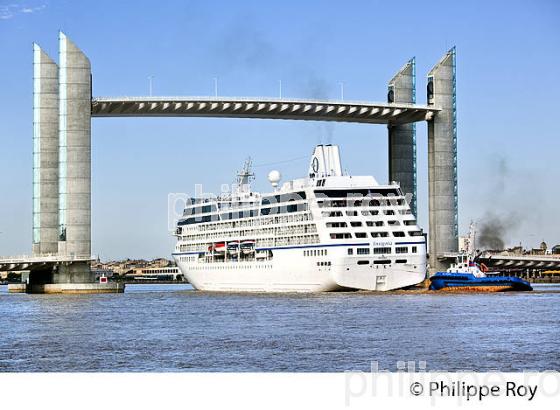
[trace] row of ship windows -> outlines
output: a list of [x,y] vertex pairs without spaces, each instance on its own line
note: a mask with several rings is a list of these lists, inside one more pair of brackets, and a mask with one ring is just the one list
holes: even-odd
[[[302,245],[319,243],[319,237],[316,233],[312,235],[301,235],[282,237],[258,238],[256,240],[256,248],[281,246],[296,245]],[[193,251],[198,252],[206,252],[211,244],[207,242],[198,242],[200,243],[183,244],[179,245],[179,252],[185,252]]]
[[327,256],[328,252],[327,249],[313,249],[309,250],[304,250],[303,253],[305,257],[314,256]]
[[[318,242],[318,235],[308,235],[317,231],[314,227],[309,226],[304,229],[300,227],[292,230],[286,229],[276,232],[275,237],[261,238],[257,238],[257,247],[270,246],[298,245]],[[181,238],[186,241],[195,241],[205,239],[213,239],[212,236],[218,237],[217,235],[187,235]],[[231,233],[230,237],[236,237],[240,238],[250,236],[254,236],[265,233],[261,232],[246,232],[242,231],[240,232]],[[335,240],[342,239],[349,239],[353,238],[352,233],[331,233],[330,238]],[[180,251],[198,250],[198,244],[180,244]],[[388,232],[370,232],[371,237],[376,238],[381,238],[390,236]],[[363,239],[367,238],[367,233],[363,232],[355,232],[355,238],[359,239]],[[422,231],[412,231],[408,234],[413,237],[422,235]],[[405,237],[405,232],[393,232],[393,237]],[[283,238],[277,235],[291,235]],[[272,232],[266,232],[266,234],[272,234]],[[219,238],[224,238],[221,234]]]
[[[303,253],[304,257],[328,256],[328,249],[311,249],[309,250],[304,250]],[[373,254],[380,255],[386,255],[392,253],[392,247],[373,247]],[[409,246],[398,246],[394,248],[396,254],[405,254],[409,253]],[[371,251],[370,248],[355,248],[356,252],[356,255],[369,255]],[[410,249],[410,253],[417,253],[417,246],[412,246]],[[354,255],[354,248],[348,248],[347,253],[349,255]]]
[[382,200],[363,198],[365,199],[337,200],[317,201],[318,207],[322,208],[329,207],[339,208],[354,207],[365,207],[396,206],[400,206],[404,205],[404,199],[392,199]]
[[180,256],[179,259],[180,261],[185,262],[189,262],[196,261],[194,260],[198,257],[192,256]]
[[311,244],[319,242],[319,235],[315,234],[315,235],[296,236],[292,236],[280,238],[274,238],[274,243],[270,246],[279,246],[298,245]]
[[[272,265],[264,264],[225,264],[217,264],[211,267],[213,269],[222,270],[245,269],[272,269]],[[210,267],[201,265],[197,266],[189,266],[189,270],[205,270],[207,271]]]
[[[185,208],[184,215],[188,215],[204,213],[215,212],[219,209],[227,209],[256,206],[268,206],[280,203],[298,201],[306,199],[306,193],[303,191],[299,192],[293,192],[266,197],[263,197],[261,201],[218,202],[208,204],[200,206],[188,206]],[[195,205],[207,200],[200,198],[189,198],[186,202],[190,205]]]
[[223,230],[229,228],[261,226],[286,223],[303,222],[312,220],[311,213],[303,213],[305,214],[300,214],[279,216],[262,218],[255,218],[237,221],[216,223],[216,224],[201,225],[196,228],[200,231]]
[[384,197],[388,198],[392,198],[403,195],[397,189],[389,188],[368,188],[362,189],[338,190],[334,189],[322,190],[316,190],[315,194],[317,198],[346,198],[350,197],[357,198],[357,197],[364,198],[380,198]]
[[[204,215],[192,215],[179,221],[177,225],[181,226],[202,223],[223,221],[240,219],[253,218],[258,216],[279,215],[286,213],[290,213],[303,212],[308,210],[308,204],[295,204],[278,207],[263,208],[260,213],[256,210],[247,210],[220,214]],[[323,217],[336,217],[344,215],[341,211],[332,211],[328,212],[322,212]],[[365,216],[374,215],[379,215],[379,210],[362,210],[361,214]],[[347,216],[358,216],[358,211],[354,210],[348,211],[344,211]],[[387,209],[382,211],[384,215],[395,215],[395,210],[391,209]],[[411,209],[404,209],[396,211],[402,215],[411,214]],[[321,203],[319,206],[323,206]]]
[[[385,259],[381,260],[377,260],[373,261],[374,266],[375,265],[386,265],[391,264],[391,260]],[[360,260],[356,262],[359,265],[369,265],[371,262],[367,260]],[[407,263],[407,259],[396,259],[395,262],[397,264],[405,264]]]
[[[343,228],[348,227],[347,222],[342,221],[340,222],[327,222],[326,224],[327,228]],[[385,225],[384,221],[366,221],[366,226],[371,227],[375,226],[376,227],[380,227]],[[396,220],[391,220],[386,222],[388,226],[399,226],[401,225],[400,221]],[[360,221],[351,221],[350,224],[351,227],[360,227],[364,224]],[[405,226],[412,226],[416,224],[416,220],[405,220],[403,222]]]
[[[373,247],[373,254],[380,255],[385,255],[393,253],[391,247]],[[395,247],[395,254],[404,254],[409,253],[409,249],[407,246],[399,246]],[[370,255],[370,248],[356,248],[356,255]],[[411,246],[410,253],[417,253],[417,246]],[[354,248],[349,248],[347,252],[348,255],[354,255]]]
[[[352,233],[346,232],[344,233],[330,233],[330,239],[349,239],[353,238]],[[376,238],[385,237],[389,237],[389,232],[370,232],[371,237]],[[367,238],[367,232],[355,232],[355,238]],[[404,237],[406,236],[405,232],[401,231],[392,232],[393,237]],[[417,236],[423,236],[422,231],[410,231],[408,235],[413,237]]]
[[[208,203],[209,199],[195,198],[189,198],[187,201],[188,205],[185,209],[185,215],[190,214],[213,212],[220,210],[244,207],[259,206],[268,206],[295,201],[302,201],[308,199],[305,191],[291,192],[283,194],[277,194],[272,196],[262,197],[261,201],[256,200],[232,202],[220,202]],[[363,200],[388,202],[393,203],[398,200],[401,205],[403,200],[399,191],[394,189],[387,189],[374,188],[370,189],[338,190],[316,190],[315,195],[317,199],[330,198],[352,198],[353,202],[359,198]],[[317,180],[317,186],[324,186],[325,180]]]
[[256,209],[216,214],[204,215],[196,214],[186,214],[187,218],[182,219],[178,224],[179,226],[201,223],[221,221],[250,218],[258,216],[274,215],[279,214],[308,211],[308,203],[301,203],[299,204],[294,204],[261,208],[260,212]]
[[[388,259],[383,259],[381,260],[377,260],[373,261],[373,266],[374,265],[387,265],[392,263],[392,261]],[[330,266],[332,265],[331,261],[319,261],[315,263],[318,266]],[[358,260],[356,265],[368,265],[372,262],[368,260]],[[405,264],[408,262],[407,259],[396,259],[395,262],[397,264]]]
[[[271,205],[262,207],[260,210],[256,209],[242,209],[234,212],[216,213],[217,209],[206,206],[202,208],[186,209],[183,215],[187,217],[180,222],[181,225],[185,225],[215,221],[241,219],[260,216],[308,211],[308,202],[296,203],[292,200],[284,205]],[[380,201],[376,199],[370,200],[340,200],[318,201],[317,204],[319,208],[332,207],[336,208],[359,207],[401,206],[405,204],[404,199],[389,199]],[[385,214],[390,211],[394,210],[385,210]],[[206,213],[214,213],[209,215]]]
[[[342,211],[322,211],[322,217],[342,217],[343,215],[350,216],[358,216],[358,211],[352,210],[350,211],[348,210],[343,213]],[[379,210],[363,210],[359,212],[363,216],[375,216],[379,215]],[[398,211],[398,215],[408,215],[412,214],[411,209],[403,209]],[[396,215],[395,210],[389,209],[383,211],[383,215]]]
[[317,229],[315,224],[307,224],[303,225],[281,226],[268,228],[250,229],[231,231],[213,232],[205,234],[195,234],[183,235],[180,239],[187,241],[191,241],[209,239],[214,239],[228,237],[232,237],[236,238],[250,236],[273,235],[273,236],[290,235],[299,235],[303,234],[316,233]]

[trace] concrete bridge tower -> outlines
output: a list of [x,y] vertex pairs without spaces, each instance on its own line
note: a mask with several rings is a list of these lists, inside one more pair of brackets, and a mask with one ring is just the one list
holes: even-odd
[[439,61],[428,74],[427,93],[427,101],[429,106],[436,106],[441,109],[428,123],[428,171],[429,193],[429,256],[431,273],[448,267],[438,257],[445,253],[458,252],[458,200],[457,177],[457,144],[456,109],[456,80],[455,63],[456,57],[455,48],[451,48]]
[[[416,128],[414,123],[406,123],[408,124],[388,125],[388,131],[389,135],[388,148],[389,181],[395,181],[399,183],[404,194],[411,194],[412,196],[410,205],[414,215],[417,216],[416,148]],[[415,81],[415,59],[413,58],[404,65],[390,81],[388,85],[388,96],[387,98],[389,103],[408,103],[412,104],[416,102]]]
[[[87,256],[91,255],[91,67],[89,59],[64,33],[59,32],[59,105],[59,201],[58,205],[59,221],[59,233],[58,251],[60,255],[68,255]],[[55,276],[55,280],[74,282],[90,282],[90,269],[87,263],[78,264],[67,267],[72,271],[66,273],[64,268]]]
[[33,255],[57,253],[58,249],[58,126],[59,109],[58,96],[59,91],[58,74],[58,65],[35,43],[33,49],[34,56],[33,67],[33,179]]

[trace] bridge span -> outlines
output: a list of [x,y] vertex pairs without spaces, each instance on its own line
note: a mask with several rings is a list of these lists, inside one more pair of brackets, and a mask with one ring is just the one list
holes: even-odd
[[440,109],[434,106],[429,106],[404,103],[382,103],[349,101],[290,99],[267,99],[263,98],[217,97],[118,97],[112,98],[99,97],[92,99],[92,117],[204,117],[249,118],[297,120],[331,121],[376,124],[398,125],[431,120]]

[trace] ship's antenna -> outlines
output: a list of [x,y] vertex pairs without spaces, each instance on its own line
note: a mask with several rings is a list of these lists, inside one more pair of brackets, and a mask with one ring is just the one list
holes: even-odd
[[252,158],[248,157],[245,161],[244,165],[242,170],[238,172],[237,177],[237,187],[240,192],[250,192],[250,184],[254,179],[254,174],[252,171]]

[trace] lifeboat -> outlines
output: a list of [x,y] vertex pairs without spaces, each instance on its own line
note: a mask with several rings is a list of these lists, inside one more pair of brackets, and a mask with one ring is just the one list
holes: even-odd
[[254,252],[255,246],[255,241],[253,240],[244,240],[246,241],[242,241],[240,245],[241,252],[245,255],[249,254],[253,252]]
[[215,243],[212,247],[212,250],[217,253],[224,253],[226,249],[225,244],[224,242],[217,242],[219,243]]
[[228,254],[235,256],[236,256],[239,254],[240,250],[240,245],[238,241],[233,241],[235,242],[230,242],[227,244],[227,248]]

